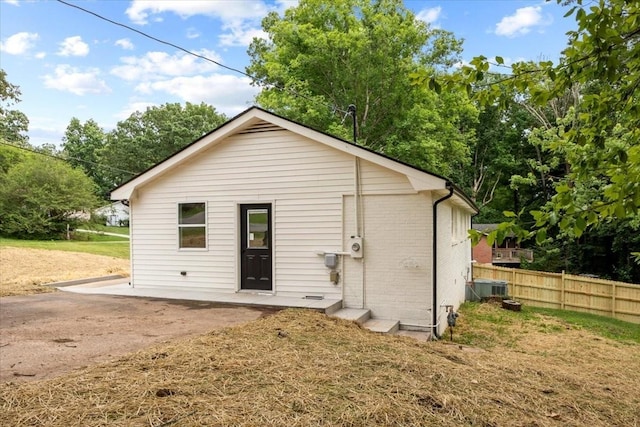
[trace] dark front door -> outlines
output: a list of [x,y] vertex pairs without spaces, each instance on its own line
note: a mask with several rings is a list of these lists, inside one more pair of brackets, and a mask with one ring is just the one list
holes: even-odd
[[272,262],[271,258],[272,250],[271,211],[271,204],[252,204],[248,205],[241,205],[240,210],[241,254],[241,289],[272,291]]

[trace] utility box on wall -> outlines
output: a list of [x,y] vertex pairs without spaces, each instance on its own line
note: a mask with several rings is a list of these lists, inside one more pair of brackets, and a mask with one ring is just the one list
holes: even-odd
[[356,237],[352,236],[350,240],[350,246],[349,248],[351,257],[354,258],[362,258],[363,256],[363,238],[361,237]]
[[328,269],[334,270],[337,268],[338,262],[338,258],[337,254],[333,253],[326,253],[324,257],[324,261],[325,267],[330,268]]

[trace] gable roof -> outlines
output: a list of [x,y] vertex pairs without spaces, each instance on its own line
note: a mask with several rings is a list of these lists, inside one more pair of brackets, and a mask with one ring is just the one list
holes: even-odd
[[[446,178],[378,153],[370,149],[313,129],[255,106],[246,110],[195,141],[174,154],[112,190],[111,195],[111,200],[122,200],[131,198],[136,189],[167,173],[205,150],[223,141],[228,137],[235,134],[257,133],[280,128],[311,139],[340,151],[368,161],[406,176],[413,188],[417,191],[440,190],[445,191],[445,187],[450,181]],[[471,209],[477,213],[478,208],[459,188],[454,185],[454,194]]]

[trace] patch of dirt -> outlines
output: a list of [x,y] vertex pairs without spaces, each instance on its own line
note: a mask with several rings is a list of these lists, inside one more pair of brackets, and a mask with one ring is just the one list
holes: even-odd
[[79,294],[63,292],[0,298],[0,382],[23,382],[55,377],[75,369],[114,359],[157,343],[166,343],[176,338],[198,335],[220,328],[244,323],[274,312],[273,310],[232,306],[199,301],[189,301]]
[[129,277],[129,260],[112,257],[82,253],[24,248],[0,247],[0,297],[50,292],[56,289],[41,285],[48,283],[83,278],[117,274]]

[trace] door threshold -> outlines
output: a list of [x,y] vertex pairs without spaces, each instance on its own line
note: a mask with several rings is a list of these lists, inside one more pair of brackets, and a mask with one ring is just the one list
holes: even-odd
[[249,294],[265,296],[271,296],[275,295],[275,292],[271,291],[254,290],[248,289],[242,289],[236,292],[239,292],[237,293]]

